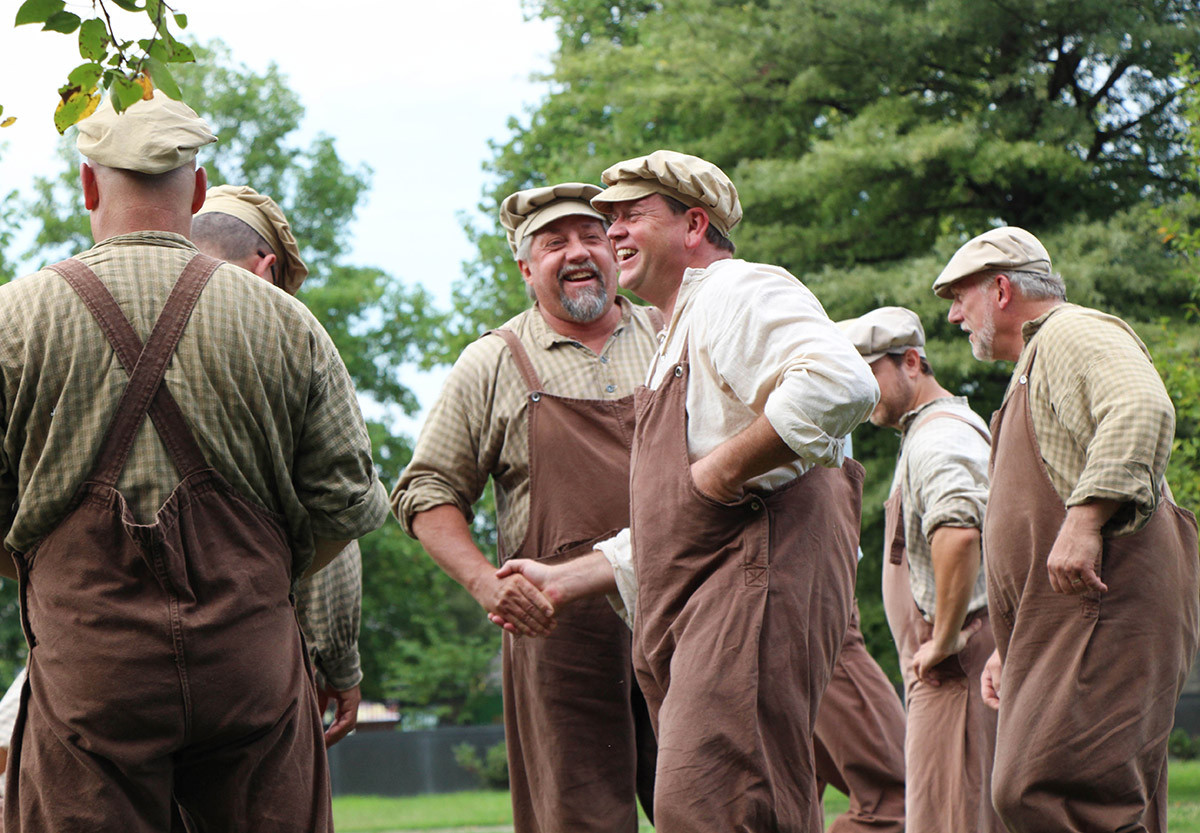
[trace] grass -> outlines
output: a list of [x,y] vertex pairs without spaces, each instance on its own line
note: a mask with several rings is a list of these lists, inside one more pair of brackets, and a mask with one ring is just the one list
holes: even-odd
[[[511,830],[512,819],[508,793],[501,791],[480,791],[401,798],[347,796],[334,799],[334,817],[338,833],[393,833],[397,831],[433,830],[466,833],[472,831]],[[1200,761],[1172,761],[1170,767],[1169,806],[1169,822],[1171,833],[1200,833]],[[826,823],[848,806],[847,798],[831,789],[826,794]],[[653,830],[643,822],[642,831]]]

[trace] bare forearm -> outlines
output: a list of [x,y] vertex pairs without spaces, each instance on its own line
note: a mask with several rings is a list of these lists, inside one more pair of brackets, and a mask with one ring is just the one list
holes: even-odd
[[417,514],[412,521],[413,532],[425,550],[443,571],[466,589],[476,600],[481,602],[483,588],[494,576],[494,567],[474,542],[466,519],[456,506],[445,504]]
[[940,648],[948,650],[955,642],[966,618],[970,600],[978,575],[981,563],[979,529],[972,527],[961,528],[944,526],[936,529],[931,539],[931,555],[935,581],[936,596],[932,639]]
[[798,455],[785,443],[765,416],[760,416],[745,429],[693,464],[693,476],[699,489],[717,497],[728,498],[736,496],[745,482],[795,460]]

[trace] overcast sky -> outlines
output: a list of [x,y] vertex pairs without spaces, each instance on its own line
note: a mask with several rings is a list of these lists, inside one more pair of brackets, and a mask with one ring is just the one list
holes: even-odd
[[[525,20],[518,0],[442,0],[438,2],[336,3],[314,0],[172,0],[172,6],[190,17],[185,36],[205,41],[218,36],[229,45],[235,59],[258,71],[275,61],[306,108],[300,145],[321,131],[334,137],[341,157],[350,164],[365,163],[374,170],[368,200],[356,217],[351,264],[380,266],[399,279],[428,286],[443,303],[472,251],[461,229],[458,212],[474,212],[487,179],[480,166],[489,158],[488,139],[506,140],[510,115],[526,121],[525,111],[542,98],[547,88],[530,80],[533,73],[547,70],[555,41],[551,24]],[[0,23],[0,105],[19,122],[0,131],[0,195],[15,188],[26,195],[34,173],[55,172],[54,150],[58,137],[51,123],[57,88],[79,60],[76,38],[9,23],[19,4],[16,0],[0,0],[5,11]],[[67,8],[87,17],[92,3],[68,0]],[[429,406],[430,384],[415,385],[424,407]]]

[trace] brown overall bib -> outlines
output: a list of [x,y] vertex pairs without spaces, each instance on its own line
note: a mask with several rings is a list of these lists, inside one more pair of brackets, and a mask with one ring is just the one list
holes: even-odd
[[[30,649],[26,682],[10,760],[4,827],[10,831],[113,831],[148,833],[169,829],[173,795],[200,831],[323,831],[332,829],[328,773],[314,689],[290,597],[292,552],[279,520],[236,493],[206,461],[162,378],[195,303],[218,261],[199,255],[178,279],[145,348],[103,284],[78,260],[55,266],[89,306],[131,377],[89,476],[58,526],[30,550],[17,556],[22,622]],[[116,486],[137,431],[148,412],[182,479],[150,525],[137,523]]]
[[812,735],[819,700],[828,683],[851,616],[861,504],[862,466],[849,459],[841,470],[816,467],[783,488],[767,494],[751,493],[729,505],[700,494],[691,478],[686,435],[687,347],[683,359],[657,390],[638,389],[631,485],[632,544],[639,591],[634,632],[634,662],[656,731],[659,749],[655,799],[656,829],[661,833],[696,831],[806,833],[822,829],[814,769]]
[[1140,833],[1166,831],[1167,785],[1167,741],[1181,688],[1197,651],[1199,592],[1196,519],[1164,497],[1146,526],[1132,535],[1104,540],[1099,572],[1109,591],[1075,596],[1054,593],[1048,581],[1047,560],[1067,510],[1047,475],[1033,428],[1026,375],[992,419],[991,493],[984,528],[991,619],[1003,665],[993,792],[996,807],[1009,829],[1018,833],[1054,831]]
[[[632,833],[637,829],[636,793],[649,815],[652,807],[655,747],[644,700],[632,675],[630,630],[603,597],[579,601],[557,616],[557,628],[545,640],[503,636],[504,711],[514,821],[516,833],[562,833],[571,832]],[[558,563],[592,551],[594,544],[628,526],[630,445],[633,431],[633,396],[612,400],[575,399],[546,393],[522,344],[511,330],[493,331],[505,340],[527,386],[529,399],[530,517],[525,540],[513,551],[500,541],[501,561],[516,557]]]
[[830,823],[826,833],[903,833],[905,826],[905,778],[904,757],[905,717],[902,705],[890,681],[867,650],[859,625],[858,607],[855,603],[850,624],[842,644],[832,676],[820,701],[814,735],[815,769],[818,781],[818,793],[823,795],[825,785],[830,784],[850,798],[850,808]]
[[[909,789],[907,807],[909,829],[926,833],[1003,833],[1004,828],[991,803],[991,781],[997,722],[996,713],[981,700],[980,675],[995,646],[986,608],[966,616],[964,627],[979,619],[982,628],[971,636],[962,652],[943,661],[935,668],[941,685],[931,686],[919,681],[912,672],[912,660],[920,645],[932,638],[933,630],[914,600],[909,575],[901,493],[898,487],[885,503],[885,555],[882,584],[885,610],[898,652],[906,693],[907,726],[905,753]],[[922,422],[942,418],[955,419],[976,429],[990,444],[990,438],[979,426],[959,415],[942,411],[927,415]]]

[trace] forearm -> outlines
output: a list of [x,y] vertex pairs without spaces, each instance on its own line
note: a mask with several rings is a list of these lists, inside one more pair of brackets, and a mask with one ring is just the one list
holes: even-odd
[[720,445],[699,461],[710,474],[721,478],[728,487],[735,490],[747,481],[797,459],[797,454],[785,443],[765,416],[759,416],[748,427]]
[[478,601],[483,604],[483,588],[494,579],[495,568],[474,542],[466,519],[456,506],[445,504],[419,513],[412,518],[413,533],[426,551],[442,570],[463,587]]
[[981,567],[980,533],[976,527],[958,527],[942,526],[935,530],[931,539],[931,556],[934,573],[936,594],[932,640],[940,648],[948,651],[954,646],[966,617],[970,600]]
[[1065,532],[1085,534],[1099,534],[1101,529],[1123,504],[1119,501],[1110,499],[1094,499],[1068,508],[1061,530],[1060,535]]

